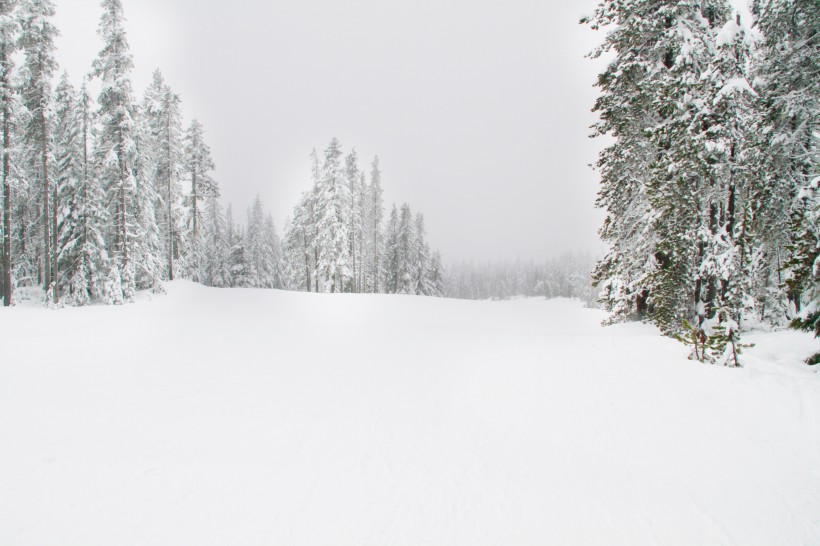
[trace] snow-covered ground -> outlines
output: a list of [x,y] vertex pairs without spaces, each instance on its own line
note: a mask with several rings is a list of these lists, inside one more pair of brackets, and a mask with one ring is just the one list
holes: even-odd
[[799,362],[820,346],[811,336],[793,332],[754,335],[742,370],[691,363],[683,346],[637,324],[600,328],[603,314],[572,301],[466,302],[407,297],[302,294],[249,290],[216,290],[178,282],[168,286],[169,295],[118,308],[100,307],[54,311],[24,307],[0,311],[0,542],[10,546],[436,545],[448,546],[578,544],[583,545],[820,545],[820,374]]

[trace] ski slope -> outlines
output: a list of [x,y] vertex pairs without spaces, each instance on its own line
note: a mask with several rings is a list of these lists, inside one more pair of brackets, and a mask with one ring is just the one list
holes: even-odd
[[0,544],[12,546],[263,546],[348,546],[617,545],[820,545],[820,374],[799,362],[819,347],[813,337],[795,332],[756,334],[742,370],[714,367],[686,361],[687,349],[641,324],[599,327],[603,314],[572,301],[467,302],[408,297],[298,294],[271,291],[207,289],[184,281],[168,284],[168,294],[118,308],[98,307],[52,311],[26,306],[0,312]]

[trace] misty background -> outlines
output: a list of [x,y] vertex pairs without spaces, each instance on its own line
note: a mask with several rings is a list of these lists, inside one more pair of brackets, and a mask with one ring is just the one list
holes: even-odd
[[[447,2],[355,0],[343,3],[319,0],[268,3],[264,0],[205,1],[167,0],[123,0],[134,61],[135,96],[139,99],[157,67],[184,101],[185,117],[201,120],[215,159],[224,202],[233,204],[240,217],[257,192],[274,215],[279,234],[300,193],[311,186],[308,156],[314,146],[321,152],[334,135],[347,151],[356,146],[363,169],[377,153],[381,159],[386,202],[407,202],[425,214],[431,246],[439,248],[446,261],[545,258],[570,250],[602,251],[596,232],[604,215],[593,207],[598,177],[589,167],[603,143],[588,138],[596,92],[593,85],[602,63],[583,58],[603,38],[577,22],[581,15],[593,10],[596,0],[572,2],[521,0],[505,4],[457,0]],[[88,71],[102,43],[92,40],[101,12],[98,0],[57,0],[58,59],[76,83]]]

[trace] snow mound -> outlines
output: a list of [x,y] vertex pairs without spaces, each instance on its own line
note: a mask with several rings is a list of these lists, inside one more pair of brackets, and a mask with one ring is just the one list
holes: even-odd
[[472,302],[393,296],[295,294],[271,291],[210,289],[177,281],[167,286],[167,294],[124,306],[50,310],[24,307],[0,311],[3,346],[0,368],[0,543],[12,545],[343,545],[435,544],[439,545],[648,544],[806,545],[820,541],[820,375],[799,361],[818,349],[818,341],[796,331],[754,335],[742,370],[713,367],[686,361],[686,348],[639,324],[601,328],[602,314],[573,301]]

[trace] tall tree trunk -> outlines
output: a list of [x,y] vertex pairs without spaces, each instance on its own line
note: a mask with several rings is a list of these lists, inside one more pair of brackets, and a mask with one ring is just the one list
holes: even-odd
[[51,220],[52,215],[50,203],[50,183],[48,175],[46,121],[44,106],[41,101],[40,110],[38,114],[40,127],[40,157],[42,173],[43,187],[43,216],[44,250],[43,254],[44,266],[44,282],[46,290],[50,290],[52,283],[52,267]]
[[128,258],[127,240],[128,236],[127,223],[127,210],[126,206],[127,202],[126,195],[127,175],[127,171],[124,159],[125,148],[124,137],[121,128],[118,132],[118,138],[117,147],[118,157],[120,196],[119,208],[118,245],[117,251],[119,255],[121,269],[120,273],[123,274],[128,264]]
[[174,236],[172,210],[172,179],[173,167],[172,163],[173,157],[170,149],[171,141],[171,117],[169,114],[167,120],[168,156],[167,197],[167,218],[168,244],[169,276],[170,281],[174,281]]
[[197,170],[195,167],[192,172],[192,213],[193,217],[192,222],[192,233],[194,238],[196,238],[198,234],[198,226],[197,222],[198,210],[197,179]]
[[[318,270],[318,266],[315,271],[314,279],[315,285],[315,292],[318,293],[319,291],[319,278],[320,276]],[[314,264],[318,264],[319,263],[318,258],[318,249],[314,249]]]
[[310,267],[310,259],[309,248],[306,235],[303,231],[304,254],[305,262],[306,284],[307,292],[311,292],[311,287],[312,283]]
[[58,250],[58,238],[57,233],[58,221],[58,217],[57,213],[58,209],[58,200],[57,202],[58,190],[57,181],[55,180],[53,187],[52,210],[52,232],[53,236],[52,243],[52,261],[54,290],[53,291],[53,302],[56,304],[59,300],[59,273]]
[[2,121],[3,143],[2,173],[3,181],[3,258],[2,270],[3,278],[2,286],[4,306],[9,307],[12,303],[11,254],[11,186],[9,177],[10,171],[10,160],[9,156],[10,140],[10,110],[9,106],[10,98],[8,94],[9,80],[9,61],[7,47],[3,44],[0,54],[0,70],[2,70],[2,78],[0,82],[2,86]]
[[[373,227],[374,231],[373,240],[373,286],[374,288],[373,293],[378,293],[378,280],[379,276],[378,263],[378,221],[374,219],[374,223]],[[375,208],[376,208],[374,203],[374,218],[375,216]]]

